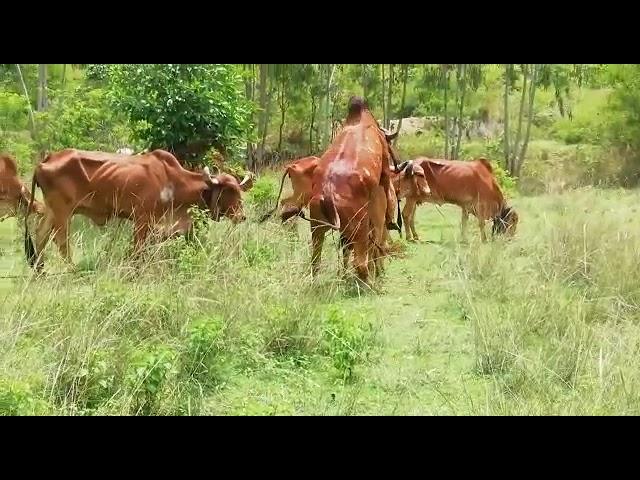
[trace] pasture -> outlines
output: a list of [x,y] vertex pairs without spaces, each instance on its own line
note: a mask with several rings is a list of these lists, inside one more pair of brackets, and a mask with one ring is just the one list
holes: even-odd
[[305,415],[468,415],[639,414],[640,370],[638,366],[640,289],[635,272],[640,256],[637,191],[587,188],[556,194],[517,198],[512,202],[522,217],[516,238],[481,244],[474,220],[469,223],[469,243],[460,244],[459,208],[421,206],[416,217],[422,244],[399,243],[397,231],[391,234],[403,251],[386,263],[386,273],[373,292],[358,290],[352,281],[339,278],[338,238],[326,238],[321,275],[313,282],[310,273],[309,224],[299,220],[296,229],[283,228],[276,220],[258,226],[259,207],[248,198],[248,222],[234,227],[227,221],[203,227],[192,244],[180,238],[149,247],[143,260],[130,260],[131,226],[73,228],[74,272],[69,272],[52,246],[47,249],[49,275],[33,279],[27,268],[22,249],[21,227],[12,219],[0,224],[0,274],[19,278],[0,278],[0,414]]

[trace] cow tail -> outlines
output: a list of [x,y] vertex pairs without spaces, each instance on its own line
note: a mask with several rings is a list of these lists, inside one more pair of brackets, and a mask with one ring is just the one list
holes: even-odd
[[33,206],[35,199],[35,189],[38,185],[35,170],[34,172],[32,182],[30,199],[26,207],[26,211],[24,217],[25,226],[24,243],[25,254],[30,267],[34,268],[37,258],[37,254],[34,243],[29,231],[28,222],[28,218]]
[[287,169],[284,174],[281,181],[280,188],[276,202],[274,208],[261,217],[261,218],[258,223],[262,223],[264,222],[274,214],[278,208],[286,177],[289,175],[289,170]]

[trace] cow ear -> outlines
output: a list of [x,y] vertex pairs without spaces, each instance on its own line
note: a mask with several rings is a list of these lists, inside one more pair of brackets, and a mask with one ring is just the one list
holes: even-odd
[[244,192],[250,191],[249,190],[253,187],[254,183],[255,177],[252,173],[248,173],[239,185],[241,190]]
[[411,169],[412,175],[416,175],[424,177],[425,175],[425,173],[423,169],[420,165],[414,163],[413,165],[412,163]]

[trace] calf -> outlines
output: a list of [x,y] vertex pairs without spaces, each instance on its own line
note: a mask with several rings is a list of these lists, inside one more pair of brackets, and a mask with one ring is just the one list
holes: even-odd
[[[10,217],[16,216],[25,211],[32,201],[31,193],[19,178],[18,174],[16,161],[8,155],[0,154],[0,222]],[[31,211],[38,214],[42,214],[44,209],[43,205],[39,202],[34,200],[31,206]]]
[[477,217],[482,241],[486,242],[485,224],[486,220],[493,220],[493,234],[504,234],[514,235],[519,218],[514,209],[508,206],[493,174],[493,170],[489,161],[483,158],[471,162],[459,161],[437,160],[425,158],[419,158],[413,161],[403,163],[395,174],[393,181],[399,198],[406,198],[406,203],[402,213],[406,226],[406,238],[410,241],[419,239],[415,227],[415,214],[416,206],[423,203],[450,204],[459,206],[462,210],[461,230],[463,239],[466,238],[466,229],[469,213]]
[[[68,231],[71,218],[76,214],[84,215],[101,227],[110,219],[117,218],[132,220],[134,224],[134,245],[139,251],[152,229],[159,224],[171,235],[188,231],[192,224],[189,209],[195,206],[209,210],[210,216],[217,221],[224,217],[229,217],[234,224],[245,220],[241,193],[252,187],[251,175],[239,183],[233,176],[224,174],[212,176],[207,168],[198,173],[184,169],[173,155],[163,150],[156,150],[145,154],[132,156],[74,150],[65,150],[50,155],[35,168],[32,190],[38,185],[42,190],[46,207],[44,215],[38,225],[36,237],[36,248],[29,248],[30,233],[25,229],[25,245],[29,262],[34,267],[38,254],[42,254],[51,233],[63,257],[70,262],[71,258],[68,242]],[[37,267],[42,269],[42,261]]]

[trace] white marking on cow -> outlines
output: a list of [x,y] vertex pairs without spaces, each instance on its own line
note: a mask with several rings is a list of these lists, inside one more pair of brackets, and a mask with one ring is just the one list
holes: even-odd
[[172,184],[168,184],[160,193],[160,198],[163,203],[169,203],[173,201],[174,199],[174,188]]

